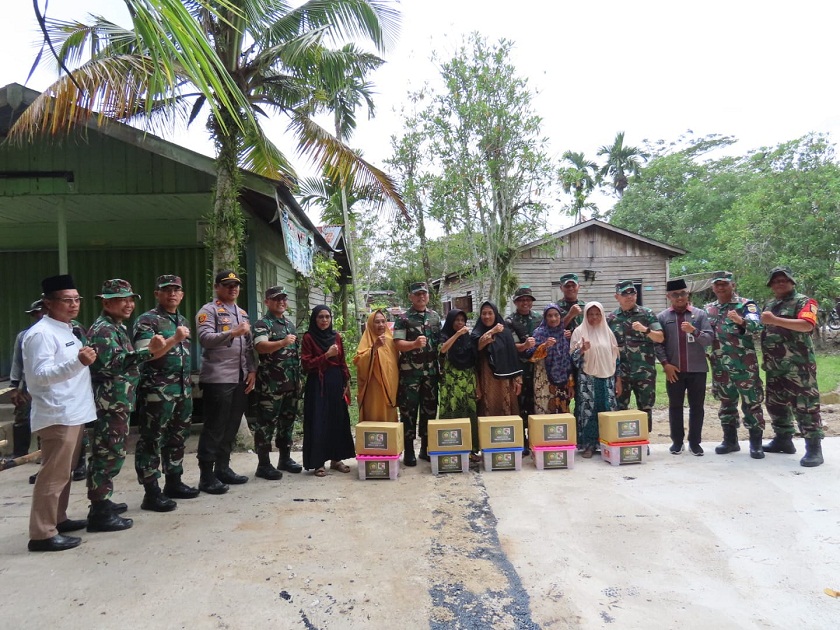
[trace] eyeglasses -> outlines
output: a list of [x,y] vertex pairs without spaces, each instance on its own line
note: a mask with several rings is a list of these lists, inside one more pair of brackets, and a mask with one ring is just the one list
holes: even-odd
[[270,298],[268,298],[272,301],[281,302],[286,302],[288,298],[284,295],[285,296],[278,296]]
[[670,293],[671,297],[677,298],[681,298],[686,297],[689,295],[689,291],[675,291]]
[[82,300],[82,296],[75,296],[77,297],[72,297],[54,298],[58,301],[66,305],[80,304]]
[[180,287],[172,286],[169,286],[158,289],[158,291],[166,293],[180,293],[184,290]]
[[636,293],[637,293],[635,289],[628,289],[624,291],[619,295],[625,296],[629,296],[636,295]]

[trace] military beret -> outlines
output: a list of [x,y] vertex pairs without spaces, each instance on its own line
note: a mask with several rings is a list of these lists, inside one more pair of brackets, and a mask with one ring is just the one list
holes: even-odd
[[32,303],[29,309],[24,312],[31,315],[42,310],[44,306],[44,302],[43,299],[38,299]]
[[423,282],[415,282],[410,285],[409,289],[411,294],[414,294],[422,292],[428,292],[427,283]]
[[514,303],[520,299],[526,298],[534,300],[533,294],[531,288],[528,286],[523,286],[516,290],[513,299]]
[[621,294],[631,289],[635,292],[635,283],[631,280],[620,280],[615,286],[615,290],[616,294]]
[[796,282],[792,274],[792,269],[788,266],[777,266],[772,269],[769,276],[767,283],[768,288],[771,284],[773,279],[776,275],[783,275],[789,279],[795,286]]
[[102,288],[101,293],[95,297],[105,299],[131,297],[135,297],[140,298],[140,295],[134,292],[129,282],[122,279],[113,279],[104,281]]
[[235,282],[239,284],[243,284],[236,273],[232,270],[227,270],[223,270],[218,273],[215,278],[215,284],[222,284],[226,283]]
[[156,287],[157,289],[161,289],[170,286],[176,286],[182,289],[183,285],[182,280],[179,276],[175,275],[162,275],[157,278]]
[[568,273],[560,276],[560,282],[561,286],[562,286],[571,281],[579,285],[579,279],[577,274],[573,273]]

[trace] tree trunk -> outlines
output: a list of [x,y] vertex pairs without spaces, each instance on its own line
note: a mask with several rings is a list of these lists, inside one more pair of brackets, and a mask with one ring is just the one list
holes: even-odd
[[223,269],[231,269],[238,270],[240,256],[244,244],[245,222],[239,202],[239,194],[241,186],[241,177],[238,166],[238,137],[231,121],[224,131],[211,122],[214,129],[213,135],[218,149],[217,164],[217,178],[214,193],[213,207],[205,240],[205,244],[212,254],[213,273]]

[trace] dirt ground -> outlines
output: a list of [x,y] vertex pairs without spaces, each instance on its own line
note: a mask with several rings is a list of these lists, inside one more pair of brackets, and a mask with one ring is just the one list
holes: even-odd
[[[51,555],[26,552],[31,487],[26,478],[37,469],[33,464],[0,473],[0,591],[4,596],[3,619],[7,627],[109,628],[136,625],[154,628],[370,628],[579,628],[704,627],[743,628],[836,627],[840,601],[824,594],[825,587],[840,590],[840,494],[836,491],[840,464],[840,438],[824,440],[826,464],[813,470],[799,467],[801,453],[750,460],[747,451],[720,457],[712,453],[716,440],[707,421],[706,457],[672,456],[658,435],[649,460],[641,465],[614,467],[597,459],[576,461],[573,470],[537,471],[527,458],[521,471],[431,475],[428,462],[402,472],[396,481],[359,481],[352,461],[350,475],[331,471],[326,478],[288,474],[278,483],[254,479],[222,496],[201,495],[164,515],[139,510],[143,490],[134,480],[132,455],[117,480],[115,500],[126,501],[135,524],[129,532],[82,534],[83,544],[77,549]],[[70,517],[83,517],[88,509],[82,482],[73,484]],[[232,463],[236,471],[252,475],[257,460],[252,453],[236,453]],[[197,484],[197,470],[190,456],[185,480]]]

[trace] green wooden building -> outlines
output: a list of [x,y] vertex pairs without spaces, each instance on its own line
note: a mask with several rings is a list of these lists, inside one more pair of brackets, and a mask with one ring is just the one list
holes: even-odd
[[[211,208],[216,169],[214,160],[124,124],[110,122],[100,127],[94,120],[76,132],[56,139],[40,138],[21,147],[4,141],[0,148],[0,269],[4,276],[4,299],[0,304],[0,379],[8,376],[15,334],[31,323],[24,311],[40,294],[40,279],[66,271],[72,274],[84,299],[80,319],[89,326],[100,311],[96,296],[104,279],[119,277],[129,280],[141,297],[134,315],[154,307],[154,280],[162,273],[181,275],[186,288],[181,310],[192,321],[198,308],[212,296],[211,260],[204,246],[205,217]],[[308,316],[309,302],[330,300],[297,288],[295,269],[304,271],[314,252],[321,250],[337,257],[345,279],[351,276],[345,256],[331,247],[302,210],[288,189],[278,182],[245,171],[241,204],[247,218],[247,244],[241,271],[245,280],[240,303],[254,317],[264,310],[261,297],[266,288],[280,283],[289,289],[289,307],[298,320]],[[0,135],[5,141],[10,126],[39,93],[15,83],[0,88]]]

